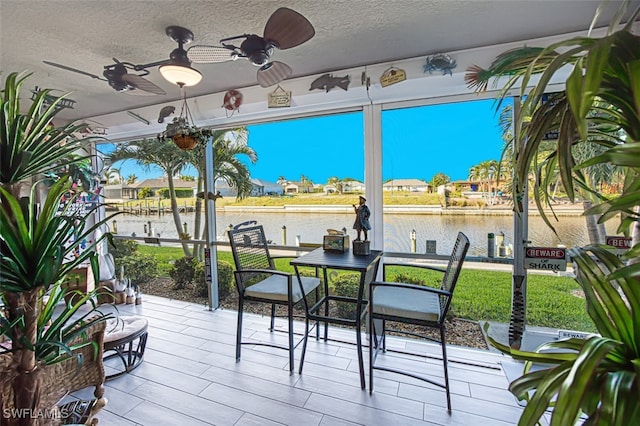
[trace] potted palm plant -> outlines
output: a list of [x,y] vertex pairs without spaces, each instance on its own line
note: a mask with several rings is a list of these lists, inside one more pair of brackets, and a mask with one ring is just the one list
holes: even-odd
[[81,161],[87,157],[75,155],[88,141],[74,137],[84,126],[73,124],[57,127],[51,123],[59,110],[58,99],[52,101],[48,90],[39,91],[29,109],[23,110],[20,103],[20,90],[28,75],[13,73],[7,75],[1,95],[0,132],[0,281],[0,292],[3,308],[0,318],[0,384],[1,424],[46,424],[53,416],[51,411],[57,400],[67,392],[63,378],[64,373],[81,374],[83,362],[89,362],[83,355],[101,353],[101,347],[89,352],[81,350],[90,344],[89,334],[104,331],[103,317],[90,310],[79,312],[80,307],[91,300],[91,294],[83,295],[60,307],[64,291],[62,285],[70,272],[82,263],[91,262],[97,279],[98,267],[94,246],[100,240],[90,243],[85,251],[79,248],[107,219],[86,227],[90,214],[77,214],[70,210],[72,203],[62,203],[72,192],[73,181],[64,176],[45,191],[40,180],[46,174]]
[[[594,201],[594,206],[584,214],[599,214],[601,222],[620,217],[619,231],[633,235],[632,247],[620,260],[601,244],[571,249],[570,254],[577,268],[577,280],[584,290],[587,310],[600,334],[587,338],[562,340],[544,345],[534,352],[516,350],[490,339],[492,344],[517,359],[525,361],[524,375],[510,384],[511,393],[528,401],[519,425],[535,425],[548,408],[552,408],[551,425],[568,425],[586,419],[585,424],[627,425],[640,424],[640,265],[637,261],[640,250],[638,226],[640,222],[640,62],[640,37],[632,33],[632,25],[640,14],[640,8],[633,11],[627,24],[621,27],[618,22],[628,6],[625,0],[604,37],[578,37],[556,43],[546,48],[525,47],[504,52],[486,69],[475,66],[468,70],[467,81],[471,88],[485,90],[490,79],[503,76],[507,78],[501,97],[512,87],[521,84],[522,113],[516,123],[517,147],[514,163],[514,184],[524,190],[532,169],[535,175],[534,190],[535,200],[541,212],[549,199],[551,177],[558,169],[567,194],[573,199],[578,192]],[[602,163],[624,168],[625,180],[620,196],[606,196],[590,186],[584,172]],[[565,90],[552,95],[551,102],[543,102],[548,82],[564,68],[572,69],[565,82]],[[590,144],[597,146],[599,154],[580,160],[576,150]],[[559,134],[553,147],[545,146],[543,139],[551,130]],[[536,372],[531,368],[534,362],[548,366]],[[534,74],[539,78],[537,84],[529,85]]]

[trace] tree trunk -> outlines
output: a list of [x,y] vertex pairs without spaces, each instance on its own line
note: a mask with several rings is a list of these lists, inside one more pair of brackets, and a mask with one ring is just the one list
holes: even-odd
[[[598,223],[599,241],[599,242],[604,244],[606,242],[606,238],[607,234],[606,227],[604,223]],[[601,215],[598,215],[598,221],[601,217]]]
[[[601,238],[600,233],[598,228],[597,217],[596,215],[585,215],[586,225],[590,243],[595,244],[603,242]],[[583,204],[584,211],[586,211],[592,207],[593,205],[591,201],[584,201]]]
[[[201,209],[202,207],[202,198],[196,197],[195,203],[194,220],[194,224],[193,239],[200,239],[200,231],[202,219]],[[194,257],[195,257],[201,260],[203,257],[203,246],[200,244],[194,244],[193,251],[194,249]],[[201,174],[199,174],[197,184],[197,192],[199,193],[203,192],[203,179]]]
[[[181,219],[179,214],[177,201],[174,188],[173,177],[169,175],[168,182],[169,189],[170,195],[170,200],[172,213],[174,221],[178,235],[180,235],[184,232],[182,228]],[[187,243],[182,243],[183,250],[186,256],[191,258],[191,251]]]
[[12,339],[15,346],[20,347],[13,354],[14,363],[11,368],[15,368],[15,375],[10,382],[13,392],[13,407],[16,411],[7,424],[25,426],[36,425],[36,419],[31,417],[30,413],[37,413],[38,409],[51,407],[40,407],[40,384],[41,370],[37,365],[34,351],[24,347],[24,342],[36,343],[37,325],[39,313],[39,299],[40,287],[28,292],[20,293],[5,292],[5,296],[9,309],[9,320],[13,321],[20,317],[24,318],[24,324],[14,326]]

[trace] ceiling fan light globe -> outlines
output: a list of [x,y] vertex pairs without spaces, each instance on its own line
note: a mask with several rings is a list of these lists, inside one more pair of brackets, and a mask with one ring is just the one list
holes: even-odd
[[171,64],[160,66],[159,71],[164,78],[171,83],[181,86],[193,86],[199,83],[202,78],[202,74],[194,68],[187,66]]

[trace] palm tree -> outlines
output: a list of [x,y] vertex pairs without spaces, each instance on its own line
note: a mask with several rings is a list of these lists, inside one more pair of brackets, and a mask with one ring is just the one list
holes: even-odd
[[[211,131],[214,152],[213,159],[213,172],[212,177],[215,182],[222,178],[231,186],[237,188],[237,197],[241,199],[249,195],[252,189],[250,172],[242,160],[243,156],[253,163],[257,162],[257,155],[253,149],[247,145],[248,141],[248,130],[244,127],[228,130],[215,130]],[[198,192],[202,192],[205,174],[204,153],[205,145],[200,144],[197,148],[190,152],[189,162],[198,170]],[[194,238],[200,236],[202,199],[198,198],[195,205]],[[196,255],[200,256],[199,246],[194,248]]]
[[[506,168],[506,174],[512,182],[514,170],[513,166],[514,152],[513,123],[512,106],[507,106],[500,113],[500,126],[503,130],[503,139],[505,143],[500,164],[503,169]],[[606,182],[611,182],[613,178],[621,173],[620,168],[616,168],[608,164],[599,164],[588,169],[585,173],[592,188],[601,187]],[[535,195],[540,199],[548,201],[554,200],[558,189],[562,184],[559,167],[546,169],[546,178],[550,183],[551,193],[541,191],[539,185],[533,185],[536,189]],[[585,215],[585,220],[590,243],[604,243],[606,233],[603,223],[598,223],[599,215]],[[605,151],[601,146],[590,142],[582,144],[577,144],[571,150],[579,162],[585,161]],[[540,144],[538,155],[534,162],[538,164],[543,164],[548,156],[552,155],[557,141],[546,137]],[[583,203],[584,210],[587,211],[594,206],[592,200],[586,199]],[[535,169],[529,173],[528,181],[536,182]]]
[[[173,179],[183,169],[190,159],[188,152],[177,149],[174,143],[170,140],[164,140],[157,138],[128,142],[117,145],[116,149],[110,154],[112,164],[125,160],[132,159],[148,170],[152,164],[161,168],[168,178],[169,193],[172,213],[174,222],[178,235],[183,232],[182,223],[178,208]],[[192,256],[188,244],[183,244],[183,249],[186,256]]]
[[[586,339],[562,340],[545,345],[535,352],[524,352],[492,342],[503,351],[525,361],[525,374],[511,383],[510,390],[520,399],[528,399],[519,424],[535,425],[548,408],[553,408],[550,424],[608,424],[615,425],[638,424],[640,417],[638,398],[640,387],[638,320],[640,309],[639,263],[640,243],[640,84],[640,37],[632,33],[632,25],[640,14],[640,7],[636,8],[626,25],[620,28],[618,24],[629,2],[623,1],[604,38],[576,37],[553,44],[546,48],[521,48],[502,53],[486,71],[478,66],[470,68],[466,78],[470,86],[482,91],[493,76],[509,76],[500,95],[502,99],[515,84],[521,85],[522,113],[516,122],[514,194],[523,194],[532,166],[536,171],[534,196],[539,210],[544,215],[543,202],[547,202],[554,171],[558,170],[567,195],[574,201],[576,193],[586,194],[597,203],[585,214],[602,215],[601,222],[620,216],[619,231],[633,234],[632,247],[621,261],[602,246],[594,245],[569,250],[572,260],[578,265],[576,278],[585,293],[587,311],[600,334]],[[592,167],[609,164],[624,169],[625,181],[620,197],[608,197],[592,185],[598,175],[605,176]],[[560,69],[571,69],[563,91],[551,96],[551,102],[545,101],[547,85]],[[542,157],[545,136],[551,131],[559,133],[553,148]],[[538,371],[529,371],[533,361],[543,363],[548,367]],[[590,152],[590,144],[598,145],[602,152]],[[533,74],[537,74],[537,83],[529,86]]]
[[284,193],[286,192],[285,188],[288,183],[288,181],[285,176],[281,175],[282,176],[279,176],[276,182],[276,183],[282,187]]
[[134,174],[129,174],[126,179],[126,183],[130,185],[134,183],[138,180],[138,177]]
[[121,177],[120,178],[120,173],[121,169],[119,168],[110,167],[104,174],[105,179],[107,180],[107,184],[115,184],[120,183]]
[[[639,47],[638,38],[630,32],[630,25],[638,15],[640,8],[634,14],[625,28],[599,39],[580,37],[557,43],[546,48],[525,47],[511,50],[499,55],[489,68],[471,67],[465,78],[469,86],[479,91],[485,90],[489,81],[494,77],[509,76],[509,80],[501,91],[501,97],[521,81],[523,102],[519,122],[515,124],[523,131],[521,139],[527,141],[526,150],[519,155],[515,166],[519,186],[523,186],[523,180],[532,166],[536,171],[536,186],[539,191],[534,191],[536,204],[543,215],[542,207],[550,199],[548,191],[555,168],[559,170],[562,183],[572,202],[578,193],[598,200],[602,205],[590,213],[606,211],[611,216],[634,207],[632,200],[623,198],[623,203],[608,199],[589,183],[586,168],[611,162],[625,168],[625,187],[629,189],[640,183],[640,176],[636,171],[634,162],[622,161],[618,156],[627,156],[640,139],[640,121],[637,110],[637,91],[632,88],[637,84]],[[545,93],[547,84],[555,73],[566,64],[575,69],[567,80],[567,90],[551,95]],[[601,146],[606,152],[583,162],[577,155],[577,146],[588,142]],[[533,90],[529,91],[528,84],[533,74],[542,73],[542,78]],[[548,142],[544,137],[551,131],[558,132],[558,139]],[[557,48],[570,48],[564,54],[557,53]],[[589,63],[584,57],[591,58]]]
[[338,193],[342,193],[343,191],[343,181],[341,180],[336,176],[331,176],[333,177],[328,178],[327,183],[329,185],[331,185],[335,187]]
[[303,174],[301,174],[300,179],[300,181],[303,192],[308,192],[307,187],[309,186],[307,185],[312,185],[312,181],[309,180],[308,177]]
[[496,183],[499,169],[499,163],[495,160],[488,160],[480,163],[478,165],[472,166],[469,172],[469,180],[473,180],[480,181],[481,188],[480,189],[484,197],[486,193],[488,200],[491,204],[492,183]]
[[[599,163],[583,169],[585,180],[590,187],[598,190],[602,194],[602,187],[605,183],[613,181],[615,175],[623,174],[621,168],[608,163]],[[590,244],[605,243],[606,231],[604,223],[599,220],[602,215],[596,214],[585,215]],[[573,147],[572,152],[579,164],[597,156],[605,153],[606,149],[600,145],[587,141]],[[588,211],[593,207],[593,203],[598,201],[592,197],[583,201],[584,210]],[[590,194],[586,193],[587,197]]]

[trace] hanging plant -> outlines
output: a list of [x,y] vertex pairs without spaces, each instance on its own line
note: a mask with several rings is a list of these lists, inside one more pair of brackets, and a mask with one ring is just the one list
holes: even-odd
[[193,119],[191,115],[187,101],[186,96],[183,91],[183,103],[179,117],[174,117],[172,122],[167,125],[166,130],[157,137],[162,140],[170,140],[180,149],[185,151],[194,149],[199,144],[205,142],[206,137],[210,135],[212,131],[200,129],[193,124]]
[[183,150],[190,150],[196,147],[198,143],[202,141],[204,138],[201,131],[193,125],[190,125],[186,118],[182,117],[175,117],[172,123],[167,124],[167,128],[161,137],[166,139],[170,139],[175,143],[177,147]]

